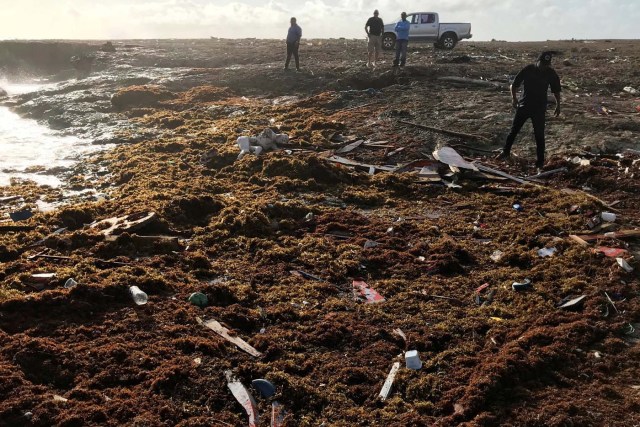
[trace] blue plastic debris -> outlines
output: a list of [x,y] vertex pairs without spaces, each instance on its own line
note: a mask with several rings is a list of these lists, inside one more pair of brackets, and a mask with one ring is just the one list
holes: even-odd
[[253,386],[264,398],[268,398],[272,396],[276,393],[276,389],[274,385],[267,380],[263,379],[256,379],[251,382]]

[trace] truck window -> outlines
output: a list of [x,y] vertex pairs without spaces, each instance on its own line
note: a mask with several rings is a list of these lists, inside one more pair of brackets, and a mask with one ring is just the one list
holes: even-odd
[[416,15],[410,15],[408,18],[409,21],[413,24],[419,24],[420,22],[420,15],[418,14],[414,14]]
[[421,23],[424,24],[428,24],[435,23],[435,14],[421,14]]

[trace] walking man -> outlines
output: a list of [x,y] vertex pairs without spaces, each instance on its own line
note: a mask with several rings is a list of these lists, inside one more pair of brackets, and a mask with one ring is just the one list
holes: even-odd
[[406,61],[407,49],[409,37],[410,23],[406,20],[407,16],[406,12],[401,12],[401,20],[397,22],[395,27],[396,39],[396,45],[395,58],[393,64],[394,67],[400,66],[404,68]]
[[299,59],[299,55],[298,53],[300,40],[302,36],[302,32],[301,27],[297,25],[296,18],[292,17],[290,20],[290,25],[287,36],[286,40],[287,50],[287,55],[284,70],[288,70],[292,54],[295,60],[296,71],[300,72]]
[[[544,165],[545,155],[545,115],[547,107],[547,93],[549,86],[554,95],[556,103],[554,115],[560,116],[560,95],[561,89],[559,76],[551,66],[553,52],[543,52],[535,64],[531,64],[522,69],[516,76],[510,88],[513,106],[516,110],[511,129],[502,152],[496,157],[500,159],[509,159],[511,149],[517,135],[526,121],[531,118],[535,136],[537,156],[536,167],[541,170]],[[516,93],[521,84],[525,85],[519,102]]]
[[380,56],[382,47],[381,41],[384,25],[383,20],[378,16],[379,14],[378,10],[374,10],[373,16],[369,18],[365,25],[365,30],[368,37],[368,58],[367,67],[375,67]]

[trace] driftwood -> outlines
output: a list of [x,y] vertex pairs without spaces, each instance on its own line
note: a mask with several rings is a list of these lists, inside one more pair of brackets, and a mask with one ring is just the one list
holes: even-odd
[[338,149],[334,152],[337,154],[342,154],[347,153],[354,150],[354,149],[358,147],[364,143],[364,140],[358,140],[356,141],[346,145],[341,148]]
[[437,79],[440,81],[444,81],[454,83],[458,83],[468,85],[472,85],[481,86],[485,87],[498,88],[502,87],[502,84],[495,82],[484,80],[453,76],[445,76]]
[[210,329],[228,341],[234,344],[239,348],[252,356],[256,357],[260,357],[263,355],[257,350],[240,338],[229,333],[230,331],[218,322],[214,320],[204,321],[198,317],[197,319],[198,323]]
[[577,238],[583,241],[587,242],[609,238],[614,238],[619,239],[640,237],[640,230],[621,230],[623,231],[611,232],[605,234],[585,235],[578,235],[580,236],[573,235],[569,237],[578,242]]
[[421,129],[430,131],[463,138],[483,141],[490,142],[489,139],[479,135],[463,133],[461,132],[452,131],[435,127],[428,126],[406,121],[402,120],[399,120],[399,123],[416,127]]
[[584,191],[575,189],[564,188],[561,191],[566,194],[573,194],[571,195],[579,194],[583,195],[597,202],[603,206],[608,208],[609,209],[618,212],[620,211],[612,207],[612,205],[605,201],[599,198]]
[[400,367],[400,362],[395,362],[392,367],[383,385],[382,389],[379,394],[380,401],[385,401],[388,397],[390,393],[391,389],[397,373]]
[[508,174],[504,172],[488,167],[476,162],[475,164],[477,168],[481,171],[490,173],[507,178],[516,182],[523,184],[534,185],[524,180]]
[[451,147],[456,148],[461,148],[483,153],[495,153],[495,150],[482,149],[464,144],[452,144]]
[[566,173],[568,172],[568,168],[564,167],[562,168],[555,169],[553,170],[547,171],[531,176],[526,177],[525,179],[537,179],[553,175],[560,173]]

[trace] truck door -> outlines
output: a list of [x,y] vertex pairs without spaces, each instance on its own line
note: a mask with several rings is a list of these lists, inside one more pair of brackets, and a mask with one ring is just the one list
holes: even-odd
[[410,28],[410,38],[423,38],[423,26],[421,23],[421,14],[412,14],[407,17],[407,20],[411,23]]
[[424,14],[420,14],[420,18],[421,36],[430,41],[437,41],[439,34],[439,27],[436,21],[436,17],[435,13],[426,13]]

